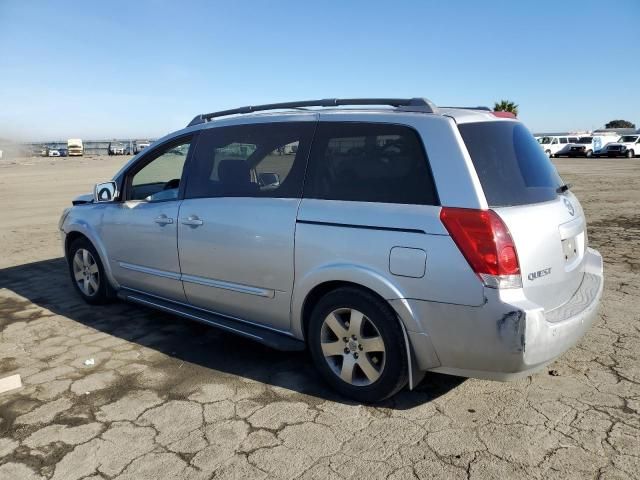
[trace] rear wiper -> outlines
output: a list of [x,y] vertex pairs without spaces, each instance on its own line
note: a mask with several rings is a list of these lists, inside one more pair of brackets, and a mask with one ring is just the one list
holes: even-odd
[[556,190],[556,192],[561,194],[569,190],[572,186],[573,185],[569,183],[559,186]]

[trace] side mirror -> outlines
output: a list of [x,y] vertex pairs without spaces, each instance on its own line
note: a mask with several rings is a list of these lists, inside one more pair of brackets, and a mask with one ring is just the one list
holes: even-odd
[[260,186],[265,186],[276,187],[280,185],[280,178],[278,174],[271,172],[265,172],[258,175],[258,181]]
[[94,192],[94,202],[99,203],[110,202],[114,200],[117,195],[117,187],[116,182],[112,181],[108,181],[110,182],[99,183],[95,185]]

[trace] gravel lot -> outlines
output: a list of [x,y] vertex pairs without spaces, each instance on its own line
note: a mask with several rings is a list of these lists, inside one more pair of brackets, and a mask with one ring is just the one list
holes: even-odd
[[[320,380],[305,354],[282,354],[244,340],[158,312],[123,303],[89,308],[75,295],[67,276],[56,229],[59,214],[75,195],[89,191],[93,182],[109,178],[125,158],[25,159],[0,164],[0,377],[20,372],[25,387],[0,395],[0,479],[46,479],[277,478],[545,478],[640,478],[640,160],[556,160],[560,172],[581,199],[589,218],[589,241],[605,258],[606,286],[599,318],[582,342],[541,373],[516,383],[497,383],[429,374],[416,392],[403,392],[382,406],[360,406],[335,396]],[[89,358],[96,359],[93,367],[83,364]]]

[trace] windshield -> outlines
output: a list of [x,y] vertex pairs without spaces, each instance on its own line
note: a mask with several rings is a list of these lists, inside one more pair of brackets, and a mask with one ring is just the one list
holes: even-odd
[[542,137],[539,141],[539,143],[544,145],[545,144],[550,144],[552,140],[552,138],[550,137]]
[[638,136],[622,136],[620,140],[619,139],[620,143],[634,143],[638,138]]
[[578,141],[577,143],[582,144],[591,144],[593,140],[592,137],[581,137]]
[[544,202],[557,198],[557,188],[563,184],[555,168],[544,152],[537,144],[530,132],[521,123],[501,121],[462,124],[458,126],[477,173],[488,203],[490,207],[522,205]]

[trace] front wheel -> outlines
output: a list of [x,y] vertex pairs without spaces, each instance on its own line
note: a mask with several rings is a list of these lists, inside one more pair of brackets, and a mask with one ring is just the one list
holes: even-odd
[[588,158],[592,158],[593,156],[593,152],[592,150],[588,150],[586,153],[586,157]]
[[69,248],[68,259],[68,264],[71,277],[74,287],[84,301],[90,304],[101,304],[106,303],[109,299],[109,289],[108,284],[100,258],[92,244],[87,239],[81,238],[74,241]]
[[392,396],[405,386],[408,380],[408,361],[405,340],[398,318],[388,303],[369,292],[351,287],[344,287],[331,292],[321,299],[312,312],[309,324],[308,338],[311,355],[317,368],[326,381],[341,394],[361,402],[377,402]]
[[551,151],[549,150],[545,150],[545,155],[546,153],[547,157],[551,158],[552,154],[551,156]]
[[634,158],[635,156],[635,152],[632,150],[628,150],[627,153],[627,158]]

